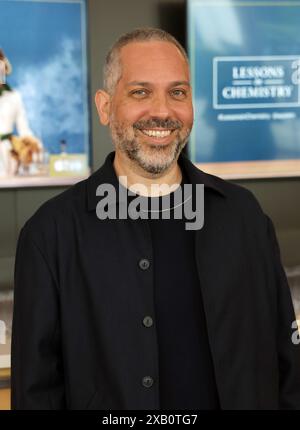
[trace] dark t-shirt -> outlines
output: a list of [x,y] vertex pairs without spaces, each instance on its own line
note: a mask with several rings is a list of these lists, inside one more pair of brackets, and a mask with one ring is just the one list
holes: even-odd
[[[155,322],[157,327],[159,350],[159,369],[160,409],[219,409],[219,404],[213,367],[207,332],[206,323],[201,294],[201,288],[196,266],[195,255],[195,230],[185,230],[185,219],[174,219],[174,191],[170,196],[170,219],[162,219],[162,212],[159,212],[159,219],[153,219],[148,215],[148,221],[151,231],[154,265]],[[162,206],[162,197],[148,198],[148,208],[155,207],[153,203],[155,199],[160,208],[165,210],[165,206]],[[181,186],[187,182],[184,175]]]

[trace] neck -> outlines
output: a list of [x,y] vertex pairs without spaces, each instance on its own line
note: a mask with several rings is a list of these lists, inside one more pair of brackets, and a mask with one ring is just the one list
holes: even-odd
[[[115,156],[113,165],[120,182],[132,191],[143,196],[149,196],[153,197],[168,194],[180,186],[182,178],[182,173],[177,161],[165,172],[158,174],[154,174],[147,172],[138,166],[123,153],[119,151],[115,151]],[[121,177],[126,177],[126,184],[124,181]],[[161,187],[162,184],[166,184],[168,187]]]

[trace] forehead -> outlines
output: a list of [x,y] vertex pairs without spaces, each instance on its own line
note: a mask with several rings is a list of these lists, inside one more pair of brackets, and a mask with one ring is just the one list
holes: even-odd
[[186,61],[179,49],[173,44],[169,42],[159,41],[147,41],[145,42],[133,42],[121,48],[120,56],[122,67],[122,75],[121,80],[126,81],[130,80],[137,81],[150,81],[158,79],[164,81],[173,80],[171,81],[189,80],[189,69]]

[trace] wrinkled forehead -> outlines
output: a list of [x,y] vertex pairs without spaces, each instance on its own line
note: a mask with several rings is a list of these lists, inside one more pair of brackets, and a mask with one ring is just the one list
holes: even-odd
[[133,42],[128,44],[121,48],[120,53],[121,78],[125,80],[144,80],[148,81],[152,79],[173,80],[189,80],[189,66],[184,56],[177,46],[172,43],[163,41],[147,41],[145,42]]

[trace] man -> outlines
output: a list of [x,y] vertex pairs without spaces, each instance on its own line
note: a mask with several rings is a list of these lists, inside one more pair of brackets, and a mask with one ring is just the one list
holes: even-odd
[[[280,260],[279,251],[272,223],[249,191],[198,170],[181,152],[187,141],[193,122],[193,111],[188,62],[184,50],[172,36],[158,29],[138,29],[121,37],[108,54],[104,72],[104,89],[97,92],[96,103],[101,123],[110,127],[115,151],[108,155],[103,166],[87,179],[44,204],[24,226],[20,235],[16,257],[12,355],[12,407],[18,409],[298,409],[300,405],[300,352],[295,337],[295,318],[289,289]],[[185,228],[191,212],[190,200],[193,209],[204,210],[204,224],[197,228]],[[176,192],[191,184],[189,197],[176,204]],[[132,205],[137,199],[149,203],[147,216]],[[174,215],[178,207],[189,208],[181,218]],[[205,205],[199,197],[204,186]],[[165,198],[169,198],[169,206],[165,207]]]

